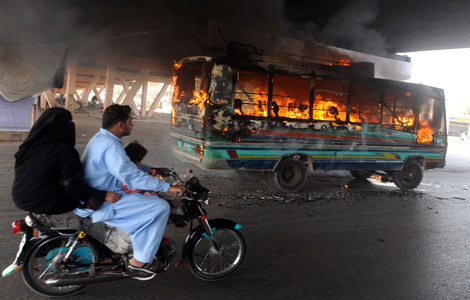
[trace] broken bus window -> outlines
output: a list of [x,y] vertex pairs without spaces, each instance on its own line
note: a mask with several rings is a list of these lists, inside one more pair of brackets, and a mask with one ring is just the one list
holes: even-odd
[[309,119],[309,105],[310,99],[311,79],[310,77],[306,77],[283,75],[273,75],[273,81],[272,112],[272,117],[282,117],[300,119]]
[[353,83],[351,87],[350,122],[357,123],[378,123],[380,118],[380,111],[381,106],[380,91],[377,87],[367,84],[363,84]]
[[265,74],[248,71],[238,71],[238,79],[235,86],[234,111],[235,115],[256,116],[267,117],[268,89],[269,75]]
[[415,102],[411,92],[395,91],[397,90],[387,89],[384,96],[384,103],[382,120],[382,124],[386,125],[398,130],[404,130],[410,132],[414,132],[415,116]]
[[349,82],[345,81],[336,81],[317,78],[315,80],[314,100],[313,109],[313,120],[334,121],[346,121],[347,107],[347,99],[349,87]]

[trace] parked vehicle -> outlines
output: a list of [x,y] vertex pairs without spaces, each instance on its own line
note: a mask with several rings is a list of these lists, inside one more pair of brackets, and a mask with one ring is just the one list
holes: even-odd
[[444,168],[447,145],[445,114],[445,97],[442,89],[410,83],[375,78],[367,64],[354,64],[347,61],[326,62],[312,61],[297,57],[290,60],[275,59],[252,53],[250,59],[201,57],[185,58],[175,65],[174,82],[175,86],[172,110],[171,145],[174,155],[181,160],[192,163],[204,169],[235,169],[250,176],[263,175],[274,189],[284,192],[296,192],[306,184],[308,169],[347,170],[356,178],[363,179],[375,174],[394,181],[401,189],[415,189],[423,179],[423,169]]
[[[51,228],[37,221],[32,214],[28,214],[25,220],[18,220],[13,223],[12,228],[14,233],[23,235],[15,261],[2,272],[3,277],[11,275],[17,271],[22,270],[23,278],[26,284],[34,291],[47,296],[64,296],[76,293],[89,284],[129,278],[148,280],[149,278],[142,278],[129,275],[127,269],[130,253],[120,254],[113,252],[82,231],[70,229]],[[188,264],[190,269],[195,276],[203,280],[212,281],[220,280],[234,273],[240,266],[244,259],[246,251],[246,244],[244,238],[239,230],[241,226],[235,222],[225,219],[207,219],[203,205],[209,205],[212,201],[209,197],[210,193],[208,189],[204,188],[195,176],[185,182],[188,192],[179,199],[181,203],[180,214],[175,213],[170,216],[170,221],[177,226],[187,226],[186,222],[190,222],[188,235],[182,248],[182,256],[176,265]],[[165,266],[160,271],[165,271],[176,254],[176,243],[165,237],[155,258]],[[177,173],[172,171],[167,175],[176,180],[182,182]],[[193,227],[193,220],[198,220],[199,225]]]

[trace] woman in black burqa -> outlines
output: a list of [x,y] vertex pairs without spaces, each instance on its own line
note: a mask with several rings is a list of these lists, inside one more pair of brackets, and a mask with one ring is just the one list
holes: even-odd
[[15,155],[15,175],[12,192],[13,200],[16,206],[21,209],[38,214],[60,214],[69,212],[79,206],[97,210],[104,201],[115,202],[120,198],[119,194],[97,190],[85,184],[82,179],[82,167],[79,155],[75,148],[75,128],[70,112],[62,108],[56,107],[47,110],[40,116],[33,126],[28,136]]

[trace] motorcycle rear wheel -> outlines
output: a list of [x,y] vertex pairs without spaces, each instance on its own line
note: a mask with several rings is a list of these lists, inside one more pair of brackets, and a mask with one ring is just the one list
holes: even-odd
[[215,235],[218,247],[218,251],[213,247],[207,235],[203,234],[193,243],[190,249],[189,256],[190,269],[195,276],[203,280],[210,281],[215,281],[223,279],[233,274],[243,262],[246,252],[246,243],[241,233],[237,230],[231,227],[223,226],[219,226],[212,229]]
[[[49,279],[53,279],[66,274],[88,272],[84,267],[74,270],[58,270],[59,265],[71,245],[71,239],[66,236],[53,236],[42,242],[39,246],[32,250],[31,254],[27,258],[25,262],[22,274],[26,284],[30,289],[39,294],[47,296],[66,296],[74,294],[83,289],[86,285],[75,285],[58,287],[47,285],[44,282]],[[75,253],[79,250],[83,253],[84,247],[90,250],[85,249],[85,253],[91,254],[91,257],[85,258],[94,263],[98,262],[99,258],[99,253],[93,244],[84,239],[79,244]],[[72,254],[72,261],[80,259],[77,255]]]

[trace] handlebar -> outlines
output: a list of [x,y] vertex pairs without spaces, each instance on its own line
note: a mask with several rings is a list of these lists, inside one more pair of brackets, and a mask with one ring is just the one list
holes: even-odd
[[[189,178],[181,178],[175,170],[171,169],[167,172],[167,176],[161,175],[167,178],[171,177],[179,184],[183,184],[187,188],[190,193],[189,197],[195,199],[207,199],[210,192],[209,190],[201,185],[198,178],[193,176],[193,170],[188,170],[187,174],[184,176]],[[181,197],[180,193],[178,191],[175,196]]]

